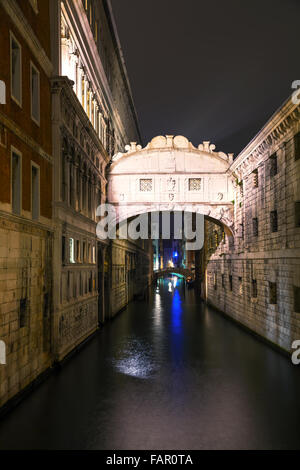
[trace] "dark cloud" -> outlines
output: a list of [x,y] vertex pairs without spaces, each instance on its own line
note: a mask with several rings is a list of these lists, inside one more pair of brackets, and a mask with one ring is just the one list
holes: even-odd
[[211,140],[221,151],[238,153],[273,113],[291,93],[292,80],[300,79],[299,34],[300,1],[291,0],[253,0],[249,1],[233,0],[131,0],[112,0],[113,7],[137,109],[142,133],[145,144],[157,134],[184,134],[196,145],[205,140]]

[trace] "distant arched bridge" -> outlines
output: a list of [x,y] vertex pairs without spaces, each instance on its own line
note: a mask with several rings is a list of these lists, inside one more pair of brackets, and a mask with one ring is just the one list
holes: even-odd
[[189,269],[177,267],[169,267],[163,269],[154,271],[153,276],[154,280],[160,277],[164,277],[169,276],[172,274],[181,276],[185,278],[190,277],[194,278],[194,273]]

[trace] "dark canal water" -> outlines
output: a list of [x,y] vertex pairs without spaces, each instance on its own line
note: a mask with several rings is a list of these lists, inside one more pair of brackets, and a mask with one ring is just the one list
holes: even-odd
[[195,301],[194,290],[184,292],[180,281],[170,289],[166,279],[154,289],[149,302],[135,302],[109,324],[78,354],[59,371],[55,373],[6,417],[0,424],[0,449],[237,449],[267,449],[300,448],[300,366],[294,366],[285,358],[203,304]]

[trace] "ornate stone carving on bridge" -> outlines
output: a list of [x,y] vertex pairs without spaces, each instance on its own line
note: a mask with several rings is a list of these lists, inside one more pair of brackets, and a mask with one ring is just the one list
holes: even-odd
[[231,228],[233,224],[234,176],[230,168],[232,163],[233,155],[215,151],[217,147],[206,140],[196,148],[185,136],[155,136],[144,149],[134,141],[125,147],[126,153],[119,153],[113,157],[108,178],[108,202],[123,207],[118,209],[120,218],[131,217],[138,214],[155,210],[188,210],[195,212],[200,212],[218,220]]

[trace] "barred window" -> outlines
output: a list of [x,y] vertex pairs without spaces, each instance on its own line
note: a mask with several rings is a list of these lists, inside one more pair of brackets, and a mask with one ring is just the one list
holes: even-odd
[[256,188],[259,186],[258,177],[258,170],[256,169],[252,172],[253,178],[253,187]]
[[242,295],[243,293],[243,282],[242,277],[237,278],[239,279],[239,294]]
[[148,192],[152,191],[152,179],[140,179],[140,191],[144,192]]
[[252,296],[253,298],[257,298],[257,281],[256,279],[252,279]]
[[271,233],[272,232],[277,232],[278,230],[278,217],[276,209],[275,211],[271,211],[270,216]]
[[222,274],[222,287],[224,290],[225,286],[225,274]]
[[272,304],[277,304],[277,287],[276,283],[272,282],[269,282],[269,303]]
[[252,220],[253,228],[253,236],[256,237],[258,236],[258,220],[257,218],[253,218]]
[[189,178],[189,191],[200,191],[201,189],[201,178]]
[[277,161],[277,155],[276,153],[269,157],[270,165],[270,177],[274,177],[278,172]]

